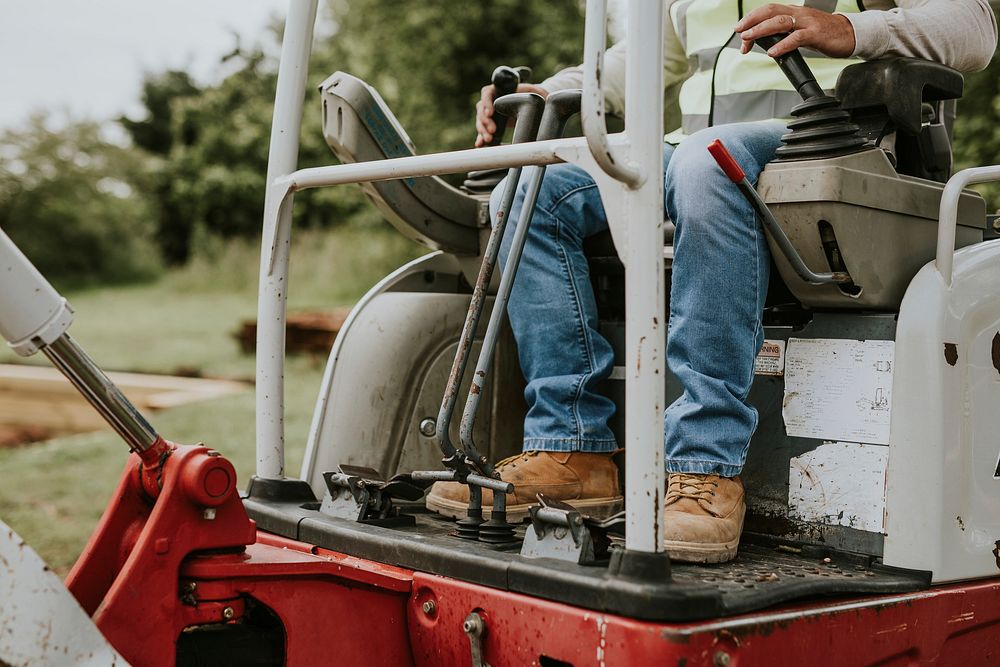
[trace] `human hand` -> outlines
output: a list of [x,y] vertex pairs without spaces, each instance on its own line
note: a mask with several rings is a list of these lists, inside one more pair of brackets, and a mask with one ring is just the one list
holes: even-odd
[[[496,124],[493,119],[494,111],[493,101],[496,95],[496,87],[492,84],[482,87],[481,98],[476,105],[476,126],[477,136],[474,147],[481,147],[489,144],[497,130]],[[526,92],[535,93],[544,98],[549,94],[542,88],[536,85],[523,83],[518,85],[516,92]]]
[[810,47],[830,57],[846,58],[853,54],[856,42],[852,24],[844,15],[833,14],[810,8],[771,3],[753,10],[737,23],[733,30],[742,38],[741,53],[747,53],[752,49],[754,40],[768,35],[790,32],[788,36],[766,51],[769,56],[778,57],[800,47]]

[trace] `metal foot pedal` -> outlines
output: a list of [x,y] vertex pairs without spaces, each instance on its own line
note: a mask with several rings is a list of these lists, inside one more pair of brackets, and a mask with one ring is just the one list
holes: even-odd
[[412,480],[409,475],[398,475],[387,481],[374,469],[365,467],[341,465],[338,472],[325,472],[323,476],[328,490],[321,503],[320,512],[329,516],[364,523],[387,526],[415,525],[415,516],[399,514],[399,508],[393,505],[393,498],[410,501],[422,499],[424,489]]
[[607,559],[609,547],[611,543],[610,534],[624,534],[624,513],[618,513],[603,521],[598,521],[585,516],[568,504],[537,494],[540,505],[529,507],[531,524],[527,530],[520,554],[528,558],[551,558],[583,565],[596,563]]

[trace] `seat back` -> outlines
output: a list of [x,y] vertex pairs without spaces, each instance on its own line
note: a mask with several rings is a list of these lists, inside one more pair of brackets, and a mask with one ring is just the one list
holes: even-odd
[[[406,236],[428,247],[462,255],[477,255],[479,251],[479,228],[488,224],[487,201],[462,192],[435,176],[366,183],[361,187],[391,224]],[[414,155],[415,147],[398,121],[376,90],[357,77],[338,71],[321,84],[324,139],[342,163],[361,162]]]
[[950,123],[954,115],[954,103],[963,93],[964,79],[961,73],[938,63],[912,58],[889,58],[862,63],[845,68],[838,80],[836,92],[843,108],[850,112],[853,121],[859,125],[865,135],[893,157],[897,173],[941,182],[945,182],[950,175],[952,163]]

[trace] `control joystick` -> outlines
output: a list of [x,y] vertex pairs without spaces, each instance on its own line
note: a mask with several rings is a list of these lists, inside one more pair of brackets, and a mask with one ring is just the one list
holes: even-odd
[[[776,161],[788,161],[835,157],[859,152],[871,148],[866,139],[861,135],[859,126],[852,122],[849,113],[842,108],[838,99],[825,93],[816,80],[800,51],[796,49],[789,53],[776,57],[775,61],[804,101],[791,109],[793,120],[788,123],[789,133],[782,136],[783,145],[776,150]],[[754,42],[766,51],[787,37],[789,33],[780,33],[759,38]]]

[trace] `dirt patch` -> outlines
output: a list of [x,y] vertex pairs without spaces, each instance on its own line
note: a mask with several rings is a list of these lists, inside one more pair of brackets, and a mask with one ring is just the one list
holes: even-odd
[[9,448],[46,440],[54,437],[57,433],[53,430],[43,426],[33,425],[29,426],[11,425],[6,425],[0,424],[0,448]]
[[[72,385],[55,369],[34,366],[0,365],[0,447],[8,447],[46,440],[54,437],[108,428],[102,417],[80,395]],[[109,377],[141,412],[151,412],[246,391],[250,385],[241,382],[126,373],[110,373]]]
[[[351,310],[346,308],[327,312],[314,312],[288,313],[286,320],[286,352],[290,354],[305,353],[316,355],[327,355]],[[242,323],[241,329],[235,335],[243,352],[247,354],[253,354],[256,346],[257,325],[256,320],[249,320]]]

